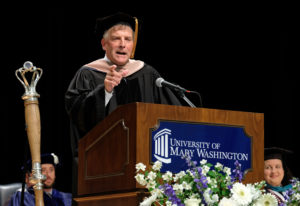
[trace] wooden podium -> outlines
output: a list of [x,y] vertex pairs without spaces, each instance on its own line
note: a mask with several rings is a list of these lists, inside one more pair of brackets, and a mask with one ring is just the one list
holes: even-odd
[[144,103],[133,103],[119,107],[91,130],[86,136],[79,141],[78,168],[78,195],[73,201],[78,205],[83,206],[103,205],[107,206],[130,205],[139,205],[146,191],[135,181],[135,165],[140,162],[150,167],[150,129],[156,127],[160,120],[182,121],[196,123],[207,123],[239,126],[244,127],[246,133],[252,137],[252,169],[247,173],[245,182],[255,182],[263,180],[264,144],[264,117],[262,113],[257,113],[234,111],[178,106],[163,105]]

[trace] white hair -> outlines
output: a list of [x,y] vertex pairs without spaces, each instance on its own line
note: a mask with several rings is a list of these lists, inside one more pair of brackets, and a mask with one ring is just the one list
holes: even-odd
[[117,24],[113,26],[104,32],[103,37],[105,39],[107,39],[112,31],[115,31],[124,29],[125,27],[129,27],[132,31],[132,36],[134,40],[134,32],[131,27],[127,24],[124,24],[120,23],[118,24]]

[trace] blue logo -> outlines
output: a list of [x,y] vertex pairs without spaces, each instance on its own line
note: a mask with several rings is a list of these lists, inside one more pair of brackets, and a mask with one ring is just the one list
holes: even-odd
[[172,161],[170,157],[169,159],[169,137],[171,134],[171,130],[167,129],[162,129],[154,135],[153,139],[154,143],[154,156],[155,158],[163,163],[170,164]]

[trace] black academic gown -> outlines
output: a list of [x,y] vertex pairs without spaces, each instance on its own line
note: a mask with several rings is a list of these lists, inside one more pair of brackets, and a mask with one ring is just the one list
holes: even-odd
[[71,136],[72,140],[73,154],[75,156],[77,155],[78,141],[81,138],[99,122],[103,119],[118,106],[134,102],[139,102],[163,104],[176,105],[181,105],[180,101],[174,93],[169,88],[160,88],[155,85],[155,81],[160,75],[154,68],[147,64],[143,64],[143,67],[137,71],[122,79],[121,83],[114,88],[113,96],[110,100],[107,106],[105,106],[105,94],[104,81],[106,73],[97,69],[85,65],[78,71],[71,82],[65,95],[65,103],[67,112],[70,118]]

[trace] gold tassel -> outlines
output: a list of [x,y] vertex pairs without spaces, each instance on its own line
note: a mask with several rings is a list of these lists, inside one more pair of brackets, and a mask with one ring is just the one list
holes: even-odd
[[133,59],[135,54],[136,44],[137,44],[138,30],[138,19],[135,17],[134,16],[135,22],[135,31],[134,40],[132,54],[131,52],[131,57],[129,58]]

